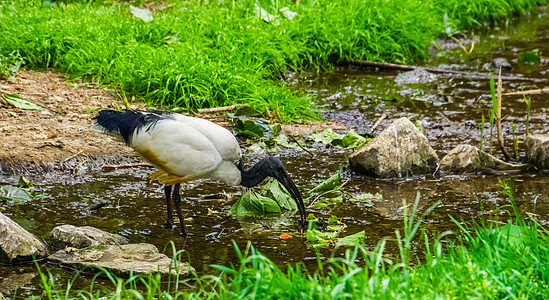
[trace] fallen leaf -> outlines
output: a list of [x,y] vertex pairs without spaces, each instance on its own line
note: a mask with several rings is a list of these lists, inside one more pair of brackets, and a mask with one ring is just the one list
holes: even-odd
[[280,235],[280,238],[283,239],[287,239],[292,238],[292,236],[288,234],[284,233]]

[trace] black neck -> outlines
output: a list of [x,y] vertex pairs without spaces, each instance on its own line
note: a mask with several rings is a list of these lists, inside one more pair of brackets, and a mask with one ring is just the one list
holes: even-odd
[[248,187],[253,187],[257,185],[265,179],[266,177],[271,176],[265,167],[268,163],[268,157],[263,159],[257,163],[248,170],[246,170],[241,160],[237,166],[241,173],[241,185]]

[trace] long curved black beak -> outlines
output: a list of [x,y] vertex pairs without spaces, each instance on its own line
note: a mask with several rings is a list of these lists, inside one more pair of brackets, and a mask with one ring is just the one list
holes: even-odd
[[299,223],[299,228],[301,232],[305,232],[308,228],[308,224],[306,221],[307,216],[303,200],[295,184],[286,172],[283,174],[279,174],[276,179],[283,185],[290,194],[296,203],[298,207],[300,214],[301,219]]

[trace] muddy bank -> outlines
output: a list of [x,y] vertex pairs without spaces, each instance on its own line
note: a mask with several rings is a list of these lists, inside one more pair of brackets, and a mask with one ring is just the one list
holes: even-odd
[[[42,72],[21,69],[14,77],[0,82],[0,95],[9,94],[17,94],[23,99],[41,106],[43,110],[21,110],[0,99],[0,160],[0,175],[54,172],[76,173],[91,169],[96,169],[106,164],[118,165],[142,162],[129,147],[105,135],[93,131],[91,125],[97,110],[105,108],[124,107],[123,101],[116,97],[114,90],[83,84],[79,81],[71,82],[58,73],[52,71]],[[346,130],[347,128],[336,123],[313,122],[307,125],[283,125],[283,134],[303,136],[328,128]],[[231,128],[223,113],[219,114],[198,115],[227,128]],[[131,106],[136,109],[145,109],[145,104],[132,101]]]
[[[42,72],[21,70],[17,75],[5,81],[0,82],[0,94],[17,94],[23,99],[41,106],[43,110],[22,110],[7,104],[4,100],[0,103],[0,173],[6,174],[66,170],[76,171],[80,168],[110,162],[134,161],[132,153],[127,147],[93,131],[90,125],[96,109],[113,107],[113,102],[121,105],[120,101],[114,97],[110,90],[87,87],[78,82],[70,83],[64,77],[52,71]],[[142,104],[132,104],[139,108]]]

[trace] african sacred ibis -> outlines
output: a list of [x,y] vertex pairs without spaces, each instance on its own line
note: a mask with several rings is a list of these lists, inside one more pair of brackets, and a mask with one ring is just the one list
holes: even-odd
[[296,186],[289,176],[282,162],[277,157],[266,157],[246,171],[241,160],[241,152],[238,142],[232,133],[220,126],[203,119],[166,112],[149,112],[133,110],[101,110],[95,119],[94,126],[99,131],[118,137],[135,150],[140,156],[159,170],[151,175],[151,180],[157,180],[164,185],[167,209],[167,220],[165,226],[173,228],[173,221],[171,199],[173,199],[181,225],[181,231],[185,236],[187,233],[181,208],[180,183],[203,178],[214,179],[230,185],[236,185],[240,184],[246,187],[252,187],[257,185],[267,177],[271,177],[279,181],[288,191],[296,202],[300,213],[300,229],[307,230],[305,221],[306,213],[302,198]]

